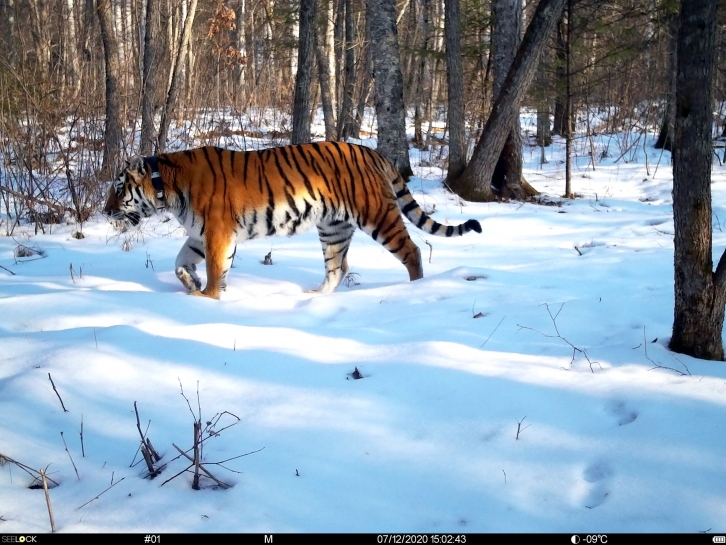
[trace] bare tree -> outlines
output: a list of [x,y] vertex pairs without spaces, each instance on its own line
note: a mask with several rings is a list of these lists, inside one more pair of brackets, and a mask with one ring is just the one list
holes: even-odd
[[540,0],[510,69],[499,93],[472,157],[461,177],[449,183],[449,187],[463,198],[468,200],[484,202],[494,200],[494,195],[491,188],[491,181],[495,166],[515,119],[519,114],[517,106],[534,74],[539,56],[549,35],[561,14],[566,0]]
[[378,126],[378,151],[395,165],[405,179],[413,174],[410,164],[405,126],[405,109],[403,101],[403,78],[401,73],[396,21],[395,0],[369,0],[367,6],[367,16],[370,24],[371,44],[370,43],[374,82],[376,111]]
[[673,182],[675,301],[673,333],[669,345],[672,350],[708,360],[724,360],[722,336],[726,295],[726,251],[722,256],[714,274],[712,258],[712,219],[711,196],[712,136],[713,121],[711,89],[716,30],[717,0],[682,0],[679,18],[675,131],[673,157]]
[[445,0],[445,26],[448,97],[449,154],[448,179],[454,179],[460,176],[466,166],[467,153],[466,146],[464,98],[464,84],[461,54],[461,29],[460,0]]
[[311,139],[310,126],[311,99],[310,92],[312,79],[314,52],[314,41],[316,8],[317,0],[300,0],[300,17],[297,73],[295,82],[294,101],[293,107],[291,144],[309,143]]
[[672,152],[672,138],[674,130],[675,120],[675,104],[677,69],[677,58],[678,24],[679,19],[678,13],[674,11],[668,15],[668,27],[669,33],[667,73],[667,93],[665,97],[665,108],[658,138],[654,146],[657,149],[664,149]]
[[142,118],[141,122],[140,151],[141,155],[150,155],[153,150],[153,145],[156,140],[154,126],[154,109],[156,65],[158,61],[156,31],[156,21],[158,17],[159,0],[146,0],[146,18],[144,42],[142,85],[141,97],[142,101]]
[[[522,0],[494,0],[492,4],[493,26],[492,38],[493,58],[493,96],[497,98],[521,41],[522,25]],[[507,198],[523,198],[522,185],[522,142],[520,133],[519,104],[513,106],[517,111],[511,126],[510,131],[494,170],[491,183],[498,190],[500,195]]]
[[165,103],[163,108],[158,136],[157,151],[165,152],[167,141],[169,128],[171,121],[171,117],[175,108],[181,84],[182,67],[186,61],[192,29],[197,7],[197,0],[191,0],[184,23],[182,34],[178,42],[178,46],[174,57],[172,69],[170,73],[170,81]]
[[342,83],[342,92],[341,107],[338,116],[338,120],[337,133],[338,139],[345,141],[348,137],[347,132],[350,124],[353,120],[352,114],[353,104],[353,98],[356,76],[356,63],[354,41],[354,26],[352,4],[351,0],[338,0],[345,11],[344,20],[345,24],[344,45],[343,49],[344,53],[344,77]]
[[319,27],[322,31],[313,35],[313,44],[318,65],[318,72],[320,87],[325,129],[325,137],[327,141],[336,140],[336,127],[334,115],[334,99],[335,95],[331,78],[330,63],[330,56],[331,44],[328,40],[328,29],[330,18],[330,13],[331,3],[327,0],[322,0],[319,15]]
[[105,92],[106,104],[106,119],[104,135],[103,161],[102,168],[106,175],[113,175],[118,167],[120,159],[122,142],[122,127],[119,96],[120,88],[119,76],[120,72],[118,46],[114,29],[111,0],[98,0],[96,8],[99,22],[104,51],[106,78],[106,88]]

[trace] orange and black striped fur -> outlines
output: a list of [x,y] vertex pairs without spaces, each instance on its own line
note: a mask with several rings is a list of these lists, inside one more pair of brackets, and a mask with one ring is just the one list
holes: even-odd
[[[433,220],[422,211],[394,166],[375,151],[362,146],[335,142],[321,142],[244,152],[208,147],[159,155],[154,158],[133,157],[110,190],[105,211],[112,219],[135,225],[162,207],[174,214],[190,235],[176,259],[176,275],[185,287],[194,294],[217,298],[226,287],[226,279],[238,241],[275,235],[292,235],[316,226],[322,244],[326,273],[325,280],[315,292],[328,293],[335,290],[348,271],[347,254],[356,226],[380,243],[405,265],[412,281],[423,277],[420,250],[409,236],[401,214],[426,233],[449,237],[472,231],[481,232],[480,223],[473,219],[457,226],[445,226]],[[206,259],[207,285],[203,291],[195,266]],[[152,183],[152,169],[158,169],[157,188]],[[163,188],[159,193],[159,179]]]

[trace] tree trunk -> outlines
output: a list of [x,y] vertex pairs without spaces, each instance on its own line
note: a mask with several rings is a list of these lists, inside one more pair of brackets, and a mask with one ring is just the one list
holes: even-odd
[[317,61],[321,100],[323,111],[325,130],[325,139],[331,141],[336,139],[336,127],[334,113],[334,92],[331,75],[330,66],[330,56],[331,42],[328,41],[329,36],[328,31],[331,3],[329,0],[322,0],[318,17],[318,27],[322,32],[313,32],[313,44]]
[[352,114],[353,102],[353,97],[356,75],[355,49],[354,42],[354,30],[352,6],[351,0],[339,0],[343,3],[345,10],[344,60],[344,74],[341,107],[338,117],[338,124],[337,131],[338,139],[345,141],[348,137],[347,131],[348,127],[353,120]]
[[374,82],[376,110],[378,127],[378,151],[392,162],[404,178],[408,178],[413,173],[410,166],[405,125],[405,109],[403,99],[403,79],[400,68],[400,58],[396,22],[395,0],[369,0],[367,4],[367,15],[370,24],[371,42],[371,54]]
[[[493,96],[496,97],[499,93],[521,41],[522,17],[522,0],[495,0],[492,4],[493,26],[492,40],[493,56]],[[495,167],[491,182],[493,187],[502,197],[520,199],[524,197],[522,190],[522,144],[520,131],[519,104],[515,104],[517,112],[499,158]]]
[[[415,47],[421,47],[421,51],[412,55],[412,64],[416,65],[410,71],[414,73],[412,78],[415,83],[413,94],[414,122],[414,135],[412,143],[414,147],[424,151],[428,148],[426,142],[423,136],[422,123],[422,105],[424,98],[424,81],[427,76],[427,59],[430,46],[429,41],[429,22],[431,9],[430,0],[420,0],[420,4],[419,13],[414,24],[418,25],[421,36],[421,45]],[[416,2],[411,12],[416,16]],[[429,96],[435,91],[432,85],[429,91]]]
[[80,63],[78,53],[77,26],[73,0],[66,0],[67,21],[65,26],[66,34],[65,54],[68,67],[68,79],[72,92],[70,93],[71,97],[75,97],[80,90]]
[[549,56],[549,50],[545,46],[539,65],[537,75],[538,98],[537,121],[536,144],[542,148],[548,147],[552,144],[552,140],[550,123],[549,82],[548,74]]
[[553,133],[562,136],[566,136],[566,125],[565,98],[567,81],[566,70],[566,64],[567,60],[565,39],[566,33],[565,20],[564,15],[558,22],[556,31],[555,42],[556,62],[555,77],[556,81],[555,102]]
[[460,178],[451,181],[448,186],[460,196],[467,200],[486,202],[495,199],[491,188],[491,181],[495,166],[516,118],[519,113],[517,108],[534,74],[538,59],[548,37],[562,13],[566,0],[541,0],[528,27],[519,49],[495,102],[490,115],[475,149],[471,160]]
[[300,9],[299,43],[298,52],[297,73],[295,83],[294,102],[293,107],[291,144],[297,144],[309,143],[311,139],[310,125],[311,99],[310,95],[313,69],[315,24],[317,0],[301,0]]
[[96,9],[99,20],[100,31],[104,50],[106,81],[105,95],[106,103],[105,113],[106,117],[102,166],[102,172],[107,176],[114,176],[120,164],[122,137],[122,125],[120,112],[119,91],[119,77],[120,69],[119,65],[118,46],[114,30],[111,0],[98,0]]
[[668,21],[669,34],[670,34],[668,49],[668,91],[665,99],[665,110],[658,138],[654,146],[657,149],[664,149],[672,152],[672,136],[674,132],[675,118],[675,103],[677,71],[677,52],[678,30],[678,12],[671,14]]
[[572,32],[572,6],[573,0],[567,0],[566,50],[565,51],[566,59],[565,106],[565,128],[564,135],[566,140],[565,145],[565,198],[575,198],[571,187],[572,153],[573,121],[573,111],[571,82]]
[[315,52],[318,64],[318,72],[324,120],[325,132],[325,139],[329,141],[335,140],[336,132],[331,87],[331,78],[329,70],[328,57],[325,52],[320,46],[318,38],[315,34],[313,37]]
[[673,162],[674,181],[673,185],[675,293],[675,306],[673,332],[669,345],[672,350],[703,359],[724,360],[722,336],[726,295],[726,251],[713,274],[712,250],[711,168],[712,164],[712,74],[716,27],[717,0],[682,0],[678,38],[676,109]]
[[449,156],[447,179],[454,179],[461,175],[466,166],[466,145],[463,72],[461,53],[461,29],[460,0],[445,0],[445,16],[444,20],[445,28],[448,95]]
[[186,60],[188,47],[191,35],[191,31],[197,7],[197,0],[192,0],[184,22],[184,26],[175,57],[171,74],[170,83],[161,118],[157,147],[157,152],[164,152],[166,148],[168,133],[172,115],[175,107],[183,73],[182,67]]
[[149,156],[153,150],[153,145],[156,140],[154,128],[154,110],[156,63],[158,62],[157,55],[156,30],[155,25],[158,15],[159,5],[158,0],[146,0],[146,17],[144,43],[142,86],[142,114],[140,144],[140,154]]
[[370,95],[372,79],[371,71],[370,48],[370,27],[366,18],[363,43],[359,57],[359,65],[357,71],[357,78],[360,83],[357,103],[353,122],[348,125],[348,138],[360,139],[360,132],[366,104]]

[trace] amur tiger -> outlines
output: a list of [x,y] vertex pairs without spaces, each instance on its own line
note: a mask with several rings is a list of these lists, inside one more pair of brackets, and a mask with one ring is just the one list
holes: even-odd
[[[393,164],[371,149],[357,145],[335,142],[322,142],[245,152],[207,147],[149,157],[132,156],[110,189],[104,211],[111,219],[133,225],[163,209],[173,213],[190,235],[176,258],[175,274],[192,294],[217,298],[225,288],[238,241],[277,235],[293,235],[316,226],[322,244],[326,273],[324,281],[315,292],[326,293],[334,291],[348,272],[347,252],[357,226],[391,252],[407,268],[411,282],[423,277],[420,250],[409,236],[401,214],[426,233],[445,237],[460,236],[470,231],[482,232],[479,222],[471,219],[458,226],[441,225],[425,214],[414,199]],[[203,291],[195,266],[206,259],[207,284]]]

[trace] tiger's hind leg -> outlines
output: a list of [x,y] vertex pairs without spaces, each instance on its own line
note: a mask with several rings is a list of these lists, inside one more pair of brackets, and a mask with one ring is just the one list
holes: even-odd
[[326,294],[334,291],[346,275],[348,271],[347,254],[351,240],[355,231],[355,227],[346,222],[337,224],[328,224],[318,225],[318,230],[324,256],[326,273],[324,281],[318,289],[314,290],[309,290],[308,293],[317,293]]
[[233,233],[225,236],[218,232],[213,237],[209,231],[205,243],[207,282],[206,287],[201,291],[192,291],[191,295],[203,295],[212,298],[219,298],[220,291],[224,291],[227,285],[226,278],[236,252],[236,245]]
[[381,244],[395,256],[408,270],[410,281],[417,280],[423,278],[423,270],[420,249],[411,239],[401,216],[397,209],[390,210],[380,223],[374,226],[364,225],[362,229],[374,239]]
[[205,259],[205,255],[202,241],[194,239],[190,237],[182,247],[176,259],[175,270],[175,274],[188,291],[197,291],[201,289],[201,281],[196,272],[197,265]]

